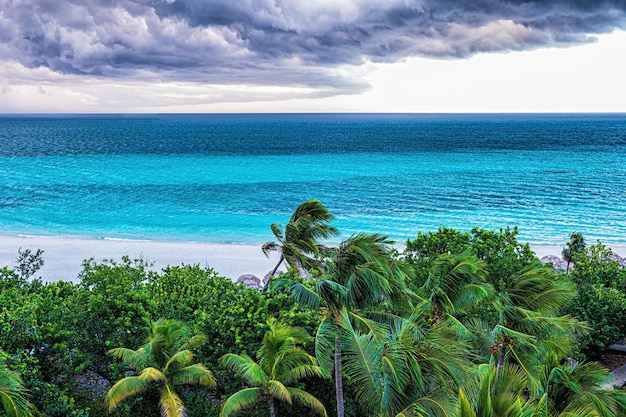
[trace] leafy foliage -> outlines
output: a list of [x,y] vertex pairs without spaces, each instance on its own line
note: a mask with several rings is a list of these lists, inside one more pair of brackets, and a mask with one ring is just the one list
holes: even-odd
[[576,317],[586,321],[590,327],[590,333],[582,340],[582,347],[584,352],[591,356],[597,356],[611,344],[617,342],[626,336],[626,270],[620,267],[611,250],[599,242],[595,245],[590,246],[586,252],[578,252],[573,255],[574,267],[569,274],[578,287],[578,295],[567,304],[565,311]]
[[419,233],[417,238],[413,240],[407,240],[404,255],[405,259],[414,267],[415,275],[409,282],[409,287],[414,290],[422,286],[428,277],[429,273],[434,262],[442,254],[472,254],[485,263],[489,281],[497,290],[502,284],[506,277],[534,263],[538,262],[528,244],[520,244],[517,240],[518,230],[508,228],[494,231],[477,228],[473,228],[470,233],[461,232],[448,228],[440,228],[437,232]]
[[[43,260],[41,251],[20,251],[14,268],[0,268],[0,360],[13,372],[18,372],[34,406],[48,417],[105,417],[104,398],[113,381],[135,378],[117,386],[132,394],[118,404],[112,415],[156,417],[164,413],[175,414],[184,403],[188,417],[217,417],[225,398],[240,391],[240,405],[262,398],[281,398],[280,416],[313,416],[316,412],[297,404],[296,397],[312,404],[306,392],[328,405],[327,411],[349,416],[431,416],[474,415],[611,416],[624,415],[624,394],[604,387],[606,371],[594,364],[569,365],[568,358],[577,354],[579,340],[589,356],[626,335],[626,275],[610,251],[600,244],[572,252],[573,267],[567,276],[540,266],[528,246],[517,243],[517,229],[490,231],[476,228],[467,233],[443,228],[408,241],[403,257],[398,257],[386,237],[375,234],[355,234],[336,247],[305,253],[318,263],[309,275],[300,276],[302,261],[275,282],[276,293],[261,293],[219,276],[214,270],[193,265],[171,266],[157,273],[143,260],[86,261],[77,282],[43,282],[36,277]],[[276,318],[286,327],[299,326],[316,335],[314,343],[320,365],[335,372],[335,381],[346,381],[344,400],[335,401],[336,386],[327,380],[272,367],[258,355]],[[147,345],[132,351],[143,339],[146,322],[163,317],[162,323],[187,322],[187,336],[203,333],[207,341],[191,353],[181,345],[163,356]],[[162,398],[162,382],[193,382],[192,374],[174,378],[171,373],[195,364],[215,370],[216,387],[179,385],[162,408],[156,406]],[[268,406],[239,409],[237,417],[264,417],[271,414]],[[312,359],[313,340],[300,340],[297,357]],[[233,373],[230,369],[255,369],[253,363],[278,378],[263,378],[262,373]],[[154,361],[137,360],[139,351],[156,353]],[[571,317],[589,321],[591,331],[586,337],[583,325]],[[221,357],[233,359],[228,369],[217,366]],[[153,330],[152,335],[165,342],[167,333]],[[122,362],[106,354],[112,347]],[[264,358],[277,357],[265,349]]]
[[257,401],[264,399],[269,402],[270,416],[275,417],[275,400],[285,401],[290,404],[297,402],[327,417],[326,409],[320,401],[309,393],[291,385],[304,378],[317,377],[328,377],[326,371],[317,365],[316,359],[304,351],[302,346],[309,338],[308,334],[299,328],[288,326],[280,322],[270,321],[268,324],[269,328],[256,355],[257,362],[247,355],[227,354],[220,359],[221,364],[237,373],[246,381],[250,388],[245,388],[233,394],[224,402],[220,416],[227,417],[244,408],[254,405]]
[[105,403],[110,412],[117,408],[122,402],[128,398],[150,390],[154,386],[158,391],[158,402],[163,417],[182,417],[186,415],[184,402],[176,391],[177,385],[190,384],[196,384],[210,387],[214,386],[216,382],[211,372],[202,364],[194,363],[195,357],[191,351],[206,341],[205,337],[201,334],[192,335],[186,325],[179,321],[173,320],[160,319],[149,324],[149,333],[146,343],[137,350],[133,350],[122,347],[113,349],[108,352],[119,359],[137,374],[133,376],[128,376],[115,383],[106,394]]
[[79,371],[89,369],[111,382],[119,377],[119,369],[110,366],[112,362],[106,352],[117,346],[134,346],[142,337],[146,320],[150,318],[150,307],[153,302],[145,285],[154,273],[148,269],[149,265],[141,259],[132,261],[127,257],[123,257],[121,263],[109,259],[99,264],[91,260],[84,261],[83,270],[79,275],[80,281],[77,292],[72,302],[81,309],[80,314],[73,315],[71,324],[75,331],[76,349],[78,353]]
[[263,252],[267,255],[272,251],[280,251],[281,255],[278,263],[269,275],[273,277],[283,260],[293,269],[297,271],[309,271],[313,269],[322,270],[321,253],[324,248],[320,243],[320,239],[326,239],[338,235],[338,230],[329,224],[334,218],[324,205],[316,199],[313,199],[302,203],[295,209],[283,230],[279,223],[272,224],[271,229],[278,242],[266,242],[262,247]]
[[0,361],[0,409],[2,409],[7,417],[30,417],[35,415],[36,411],[33,405],[29,403],[27,391],[23,384],[22,380],[19,374],[10,370]]

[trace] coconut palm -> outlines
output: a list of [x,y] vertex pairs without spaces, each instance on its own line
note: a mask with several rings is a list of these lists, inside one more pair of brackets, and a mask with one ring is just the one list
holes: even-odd
[[328,377],[327,371],[317,365],[316,359],[305,351],[302,346],[309,338],[308,334],[302,329],[271,321],[260,348],[257,353],[257,362],[247,355],[227,354],[220,359],[222,365],[232,370],[242,377],[251,387],[245,388],[230,396],[223,404],[220,416],[225,417],[231,416],[239,410],[252,405],[262,399],[267,401],[271,417],[276,417],[276,400],[287,401],[290,405],[295,401],[312,409],[321,415],[327,417],[326,411],[322,403],[308,392],[288,385],[296,382],[303,378],[315,376],[322,377]]
[[545,395],[535,402],[526,395],[527,384],[527,374],[515,364],[507,364],[502,367],[499,378],[497,375],[498,371],[495,366],[487,364],[478,365],[475,381],[468,382],[459,391],[459,397],[456,417],[547,417],[546,413],[540,412],[545,406],[547,399]]
[[481,301],[493,295],[494,291],[492,286],[485,282],[487,271],[484,263],[474,255],[463,253],[465,254],[443,254],[438,257],[430,268],[427,279],[420,289],[419,294],[428,301],[425,305],[433,316],[433,321],[439,321],[444,318],[452,316],[474,306]]
[[19,374],[8,369],[4,364],[0,364],[0,410],[4,410],[4,414],[8,417],[31,417],[37,415],[35,407],[27,400],[27,391],[23,384],[22,380]]
[[282,226],[278,223],[273,223],[270,227],[278,242],[266,242],[262,247],[263,252],[267,257],[271,251],[280,251],[279,261],[270,273],[270,277],[274,276],[280,265],[285,261],[292,268],[300,271],[314,268],[321,269],[319,258],[321,249],[320,239],[326,239],[339,234],[338,230],[329,224],[334,218],[324,205],[315,198],[300,204],[292,214],[283,231]]
[[324,368],[330,370],[334,369],[338,417],[343,417],[344,413],[342,365],[341,357],[342,329],[348,325],[347,321],[354,320],[376,334],[376,324],[370,320],[365,319],[354,311],[377,305],[402,305],[408,310],[410,306],[409,292],[404,285],[406,274],[403,264],[392,259],[390,246],[393,242],[385,236],[378,234],[357,234],[341,242],[339,246],[330,250],[330,256],[325,275],[311,286],[299,281],[285,278],[275,282],[272,289],[286,289],[301,304],[313,309],[320,309],[324,318],[317,330],[316,341],[316,356]]
[[114,384],[105,396],[105,403],[110,413],[123,401],[132,396],[146,391],[152,388],[157,388],[159,395],[159,403],[163,417],[183,417],[185,413],[185,406],[174,388],[179,385],[194,384],[213,387],[216,382],[211,372],[203,365],[199,363],[193,363],[195,357],[191,351],[206,341],[203,334],[192,335],[188,327],[181,322],[176,320],[160,319],[149,324],[149,335],[145,344],[136,350],[125,348],[118,348],[108,351],[112,355],[120,359],[139,375],[125,377]]
[[578,232],[572,232],[570,235],[570,240],[564,248],[563,247],[562,253],[563,259],[567,262],[566,273],[569,273],[570,265],[572,261],[575,254],[585,251],[586,245],[582,233]]
[[[561,357],[569,353],[574,336],[581,334],[585,329],[583,325],[568,315],[559,315],[560,308],[576,293],[573,283],[565,276],[557,276],[552,268],[537,264],[533,264],[516,273],[510,275],[499,289],[493,304],[497,314],[498,321],[490,335],[495,342],[491,350],[497,357],[498,376],[509,353],[522,365],[521,356],[527,353],[532,356],[542,349],[552,350]],[[568,339],[570,343],[563,343]]]
[[596,362],[585,362],[578,364],[572,364],[568,361],[563,362],[553,353],[544,356],[545,365],[543,379],[543,388],[548,398],[546,408],[551,416],[613,417],[626,415],[626,392],[615,389],[609,387],[612,377],[608,370]]
[[469,365],[466,345],[456,340],[456,333],[444,323],[431,324],[419,310],[406,319],[396,320],[392,325],[386,325],[385,335],[375,335],[371,332],[361,334],[348,324],[342,328],[342,353],[344,360],[344,373],[354,388],[355,398],[361,407],[365,416],[387,417],[417,415],[448,415],[453,409],[453,400],[461,381],[467,380]]

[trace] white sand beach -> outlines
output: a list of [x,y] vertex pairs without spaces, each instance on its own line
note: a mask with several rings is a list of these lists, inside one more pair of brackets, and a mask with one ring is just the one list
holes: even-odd
[[0,266],[14,267],[19,249],[43,250],[44,265],[37,275],[45,281],[67,280],[76,281],[79,273],[82,269],[83,260],[93,258],[97,261],[111,259],[119,262],[124,255],[128,256],[132,259],[140,258],[153,263],[152,269],[159,271],[168,265],[197,264],[203,267],[209,266],[225,277],[236,279],[243,274],[252,274],[262,279],[278,262],[278,253],[271,253],[269,259],[262,253],[261,246],[199,243],[149,241],[93,239],[70,237],[32,237],[0,236]]
[[[215,269],[219,274],[234,280],[245,274],[252,274],[262,279],[275,265],[278,260],[278,253],[272,253],[269,259],[262,253],[260,245],[237,245],[205,243],[94,239],[71,237],[44,237],[0,236],[0,266],[14,267],[19,249],[43,250],[44,265],[37,275],[45,281],[67,280],[76,281],[79,273],[82,269],[83,260],[93,258],[97,261],[111,259],[119,262],[124,255],[128,256],[132,259],[140,258],[153,264],[152,268],[157,271],[169,265],[194,264]],[[532,246],[539,259],[550,254],[560,256],[562,248],[558,246]],[[612,246],[613,251],[622,257],[626,256],[626,246]]]

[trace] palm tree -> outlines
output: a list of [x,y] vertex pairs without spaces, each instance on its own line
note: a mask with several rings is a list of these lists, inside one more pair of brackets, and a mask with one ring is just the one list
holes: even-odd
[[4,364],[0,364],[0,410],[4,410],[4,414],[8,417],[30,417],[38,415],[35,408],[27,399],[27,391],[23,384],[22,380],[19,374],[8,369]]
[[626,392],[608,387],[612,377],[608,370],[596,362],[584,362],[573,366],[568,363],[560,363],[556,354],[549,354],[544,357],[545,368],[543,382],[543,388],[548,398],[546,407],[552,416],[567,416],[572,415],[590,417],[613,417],[626,415]]
[[223,404],[220,417],[227,417],[241,409],[252,405],[261,399],[267,400],[271,417],[276,416],[275,405],[276,400],[286,401],[290,404],[295,401],[307,406],[323,416],[327,417],[326,411],[322,403],[308,392],[287,385],[311,376],[328,377],[327,372],[317,365],[316,359],[304,351],[302,346],[310,336],[302,329],[289,326],[280,322],[269,321],[269,328],[264,337],[261,348],[257,352],[257,362],[246,355],[226,354],[220,360],[222,365],[232,370],[242,377],[251,387],[245,388],[230,396]]
[[125,377],[113,385],[105,397],[105,403],[110,413],[123,401],[132,396],[146,391],[153,387],[158,388],[161,413],[164,417],[183,417],[185,413],[185,406],[174,388],[179,385],[196,384],[213,387],[216,382],[212,374],[203,364],[194,363],[194,355],[191,351],[205,342],[205,336],[200,334],[191,335],[189,328],[180,321],[161,319],[150,323],[148,341],[137,350],[118,348],[108,351],[112,355],[120,359],[139,375]]
[[559,315],[560,308],[576,293],[573,283],[565,276],[557,276],[552,268],[535,263],[508,277],[498,292],[493,304],[499,321],[490,333],[495,342],[491,352],[498,356],[497,375],[499,375],[506,358],[510,352],[517,362],[523,365],[520,359],[525,350],[532,356],[542,348],[548,347],[562,357],[569,353],[574,337],[584,332],[584,326],[568,315],[563,316]]
[[315,198],[300,204],[292,214],[283,232],[280,223],[273,223],[270,227],[278,242],[266,242],[262,247],[263,252],[267,257],[271,251],[281,251],[279,261],[270,273],[270,277],[274,276],[280,265],[285,261],[292,268],[299,271],[303,269],[307,271],[313,268],[321,269],[319,258],[322,247],[319,241],[339,234],[338,230],[329,224],[334,218],[324,205]]
[[609,372],[597,363],[584,363],[573,366],[559,363],[558,355],[553,353],[544,358],[546,364],[542,374],[541,387],[536,391],[532,389],[533,384],[524,369],[517,364],[505,364],[498,375],[498,369],[492,364],[482,364],[477,367],[476,381],[468,381],[460,390],[456,417],[483,417],[499,416],[522,417],[614,417],[626,415],[626,392],[605,387],[610,378]]
[[426,305],[433,316],[433,321],[439,321],[447,317],[451,317],[474,306],[482,300],[493,295],[494,291],[492,286],[485,282],[487,271],[484,263],[474,255],[465,254],[442,254],[434,262],[429,271],[428,278],[422,286],[419,294],[427,300]]
[[546,413],[540,412],[544,407],[547,399],[544,395],[536,402],[529,399],[526,393],[527,385],[527,375],[522,369],[513,364],[507,364],[499,371],[501,376],[497,376],[498,371],[493,365],[483,364],[477,367],[476,381],[469,382],[460,389],[456,417],[498,417],[502,416],[513,417],[547,417]]
[[285,289],[300,303],[312,309],[320,309],[324,318],[318,328],[316,338],[316,355],[322,366],[326,369],[334,371],[338,417],[344,417],[343,383],[341,354],[342,328],[346,328],[349,320],[355,320],[375,333],[376,324],[354,312],[373,305],[402,305],[409,311],[410,302],[407,297],[410,293],[404,285],[406,274],[403,264],[392,259],[390,246],[393,242],[385,236],[378,234],[357,234],[341,242],[339,246],[330,250],[330,259],[326,266],[326,274],[312,286],[292,279],[282,279],[274,282],[273,289]]
[[578,232],[572,232],[570,235],[570,240],[567,244],[567,246],[563,248],[562,253],[563,259],[567,262],[566,273],[570,273],[569,272],[570,265],[573,259],[575,254],[582,252],[586,249],[586,245],[582,233]]
[[446,416],[453,408],[453,399],[461,382],[468,378],[469,364],[466,345],[458,341],[455,331],[444,323],[431,324],[420,311],[416,310],[412,315],[405,319],[396,320],[392,325],[385,325],[386,330],[383,335],[377,335],[371,332],[360,333],[348,325],[343,328],[342,353],[345,361],[344,370],[345,374],[355,389],[355,397],[365,415],[380,417],[393,417],[399,415],[431,415]]

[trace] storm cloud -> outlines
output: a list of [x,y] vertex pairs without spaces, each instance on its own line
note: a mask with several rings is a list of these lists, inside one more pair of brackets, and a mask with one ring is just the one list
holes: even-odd
[[463,58],[479,53],[525,50],[551,46],[565,46],[594,41],[593,35],[626,28],[626,1],[561,1],[487,0],[465,1],[438,0],[69,0],[0,0],[0,60],[18,62],[28,68],[47,68],[57,73],[113,79],[144,79],[212,84],[301,86],[347,93],[366,88],[361,78],[349,70],[370,62],[393,62],[414,56],[454,59]]

